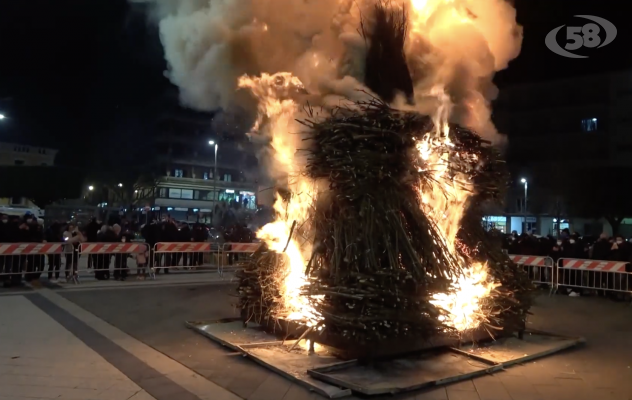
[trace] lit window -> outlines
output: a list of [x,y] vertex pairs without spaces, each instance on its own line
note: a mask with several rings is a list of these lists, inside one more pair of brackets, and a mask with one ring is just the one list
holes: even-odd
[[586,119],[582,119],[581,123],[582,129],[582,131],[586,132],[590,132],[597,131],[598,127],[598,122],[597,118],[588,118]]
[[209,174],[208,172],[204,172],[203,174],[203,178],[204,180],[208,180],[209,178]]
[[174,177],[178,177],[182,178],[183,176],[183,170],[181,169],[175,169],[174,172]]

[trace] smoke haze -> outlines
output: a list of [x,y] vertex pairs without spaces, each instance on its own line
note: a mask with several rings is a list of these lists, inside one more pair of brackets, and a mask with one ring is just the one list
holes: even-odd
[[[136,0],[151,5],[151,15],[157,23],[169,68],[165,75],[180,89],[180,98],[183,105],[193,109],[207,111],[219,109],[229,110],[235,103],[247,108],[249,94],[238,90],[238,78],[243,75],[258,76],[265,73],[289,72],[300,79],[313,104],[335,104],[343,97],[353,98],[359,96],[363,74],[366,43],[358,32],[361,18],[370,18],[374,0]],[[491,80],[495,72],[507,67],[508,63],[519,54],[522,38],[521,28],[517,25],[515,9],[505,0],[398,0],[391,4],[406,7],[410,20],[406,54],[415,85],[415,106],[407,106],[402,98],[395,101],[396,106],[431,114],[437,106],[431,93],[438,87],[446,91],[453,103],[451,120],[476,131],[486,138],[498,143],[500,139],[491,121],[490,103],[497,91]]]

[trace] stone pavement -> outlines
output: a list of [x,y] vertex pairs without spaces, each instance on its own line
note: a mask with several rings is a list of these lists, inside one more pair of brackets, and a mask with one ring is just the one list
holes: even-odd
[[[233,306],[235,286],[215,281],[189,284],[102,287],[93,289],[36,289],[29,293],[0,295],[0,400],[34,398],[114,399],[201,400],[314,400],[323,398],[184,328],[183,321],[191,319],[215,319],[236,316]],[[632,306],[599,298],[572,298],[564,296],[542,296],[537,299],[529,327],[568,335],[583,336],[589,341],[586,346],[480,378],[429,390],[371,399],[421,400],[632,400]]]
[[174,361],[134,339],[46,288],[24,295],[0,296],[0,400],[19,399],[131,400],[238,400],[238,397],[212,383]]
[[25,297],[21,296],[9,296],[0,298],[0,308],[2,315],[0,322],[0,399],[21,399],[32,398],[138,400],[148,400],[155,399],[109,363],[102,357]]
[[[371,398],[425,400],[632,400],[632,308],[626,303],[616,303],[607,299],[542,295],[537,300],[528,327],[573,336],[584,336],[588,342],[585,346],[520,366],[510,368],[503,372],[444,387],[401,395]],[[232,284],[211,286],[147,288],[93,292],[64,291],[63,296],[156,349],[244,399],[253,400],[297,400],[322,398],[259,366],[252,361],[228,350],[191,331],[182,328],[183,321],[232,317],[237,315],[233,307],[235,288]]]

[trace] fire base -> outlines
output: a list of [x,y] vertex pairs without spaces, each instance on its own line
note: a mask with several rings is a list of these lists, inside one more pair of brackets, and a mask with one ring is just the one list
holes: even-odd
[[253,359],[257,363],[317,393],[329,398],[338,398],[347,396],[354,392],[369,395],[404,392],[434,386],[452,383],[495,372],[516,364],[547,356],[584,343],[584,338],[566,337],[539,331],[529,330],[525,331],[522,339],[509,337],[490,342],[463,344],[459,348],[451,347],[449,341],[438,347],[442,341],[437,341],[425,351],[417,351],[368,363],[364,363],[357,360],[341,361],[328,347],[316,345],[311,353],[307,344],[293,340],[281,340],[275,335],[265,332],[262,327],[251,323],[245,328],[242,320],[228,319],[219,321],[187,321],[186,326],[216,342]]

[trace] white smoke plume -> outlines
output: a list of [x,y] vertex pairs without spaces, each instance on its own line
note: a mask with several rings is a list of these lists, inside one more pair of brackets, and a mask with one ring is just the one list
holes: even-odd
[[[248,102],[244,97],[238,97],[237,81],[244,74],[255,76],[265,73],[289,72],[298,77],[309,93],[315,94],[326,102],[336,102],[338,96],[354,97],[363,77],[365,42],[358,32],[361,18],[369,16],[374,0],[131,0],[152,5],[151,16],[156,19],[169,68],[165,75],[180,89],[181,102],[184,106],[199,110],[230,109],[233,104]],[[490,104],[497,92],[491,80],[495,72],[507,67],[508,63],[519,54],[522,38],[521,28],[515,23],[516,12],[506,0],[397,0],[392,5],[406,7],[411,18],[406,54],[415,82],[415,110],[432,114],[432,103],[427,97],[436,86],[445,89],[454,105],[451,119],[476,131],[483,136],[497,142],[498,136],[490,118]],[[396,104],[406,108],[402,100]]]

